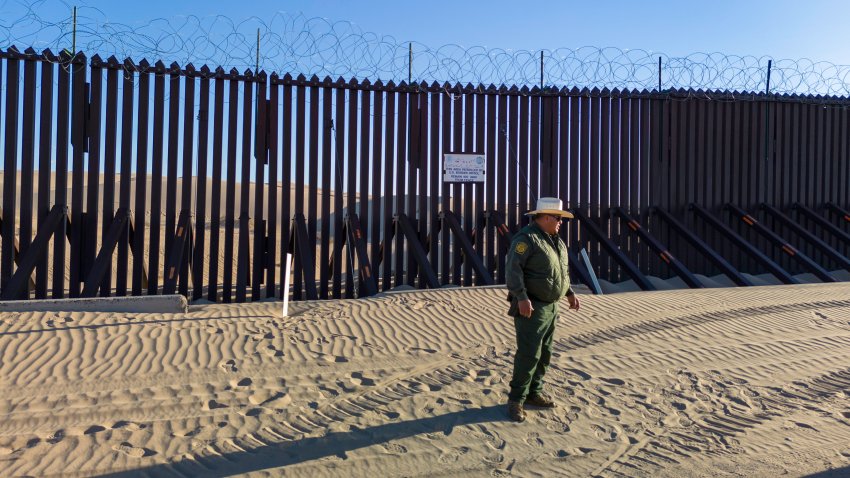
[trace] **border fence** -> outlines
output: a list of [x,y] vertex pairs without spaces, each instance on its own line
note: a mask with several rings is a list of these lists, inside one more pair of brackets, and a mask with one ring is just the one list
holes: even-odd
[[[539,196],[559,196],[576,215],[561,231],[569,246],[576,281],[589,283],[577,250],[585,247],[596,276],[611,281],[632,279],[645,289],[654,288],[645,276],[680,277],[688,286],[702,286],[694,275],[724,273],[741,285],[748,283],[741,273],[771,273],[787,283],[803,271],[831,281],[830,268],[850,269],[850,213],[848,98],[691,90],[652,91],[389,82],[282,75],[132,61],[12,49],[0,53],[0,97],[3,162],[2,239],[0,246],[0,299],[157,294],[177,291],[191,298],[227,302],[282,297],[284,253],[294,253],[293,299],[358,297],[404,285],[423,287],[503,283],[506,247]],[[448,184],[441,179],[444,152],[480,153],[487,161],[484,183]]]

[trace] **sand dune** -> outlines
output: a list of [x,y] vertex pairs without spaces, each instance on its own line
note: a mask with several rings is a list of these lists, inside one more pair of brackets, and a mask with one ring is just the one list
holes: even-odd
[[560,404],[556,411],[532,411],[526,424],[509,423],[503,413],[515,342],[502,288],[464,288],[384,294],[370,299],[292,303],[290,317],[279,317],[280,302],[233,305],[194,305],[186,315],[49,313],[2,314],[0,322],[0,476],[116,476],[128,471],[153,476],[224,476],[254,472],[291,476],[797,476],[834,469],[849,471],[850,315],[850,287],[847,283],[631,293],[585,297],[582,311],[561,316],[548,388]]

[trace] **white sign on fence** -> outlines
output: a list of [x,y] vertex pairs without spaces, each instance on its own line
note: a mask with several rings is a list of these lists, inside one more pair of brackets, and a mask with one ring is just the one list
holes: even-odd
[[462,154],[446,153],[444,156],[444,171],[443,180],[447,183],[482,183],[485,181],[486,169],[486,161],[483,154]]

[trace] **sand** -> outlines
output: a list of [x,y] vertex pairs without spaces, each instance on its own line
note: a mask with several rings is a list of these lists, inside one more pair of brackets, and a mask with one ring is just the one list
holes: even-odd
[[25,313],[0,315],[0,476],[229,476],[241,474],[308,477],[343,476],[799,476],[831,470],[838,476],[850,472],[850,283],[628,293],[583,297],[583,310],[563,314],[558,327],[547,388],[558,402],[557,410],[531,410],[525,424],[507,422],[505,404],[514,346],[512,321],[505,314],[504,288],[463,288],[392,293],[366,299],[291,303],[291,317],[280,318],[281,302],[193,305],[187,315],[95,313]]

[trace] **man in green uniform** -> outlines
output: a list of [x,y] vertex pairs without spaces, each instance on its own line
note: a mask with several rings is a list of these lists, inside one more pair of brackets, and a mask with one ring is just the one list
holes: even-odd
[[509,314],[514,317],[517,345],[507,413],[517,423],[526,420],[524,405],[551,408],[556,405],[543,391],[543,377],[550,363],[553,335],[558,312],[558,302],[566,295],[570,309],[579,310],[580,306],[579,300],[570,287],[567,247],[558,234],[562,219],[574,217],[571,213],[563,210],[562,201],[556,198],[539,198],[536,209],[525,214],[533,217],[532,223],[523,229],[514,237],[508,254],[506,266],[506,283],[511,303]]

